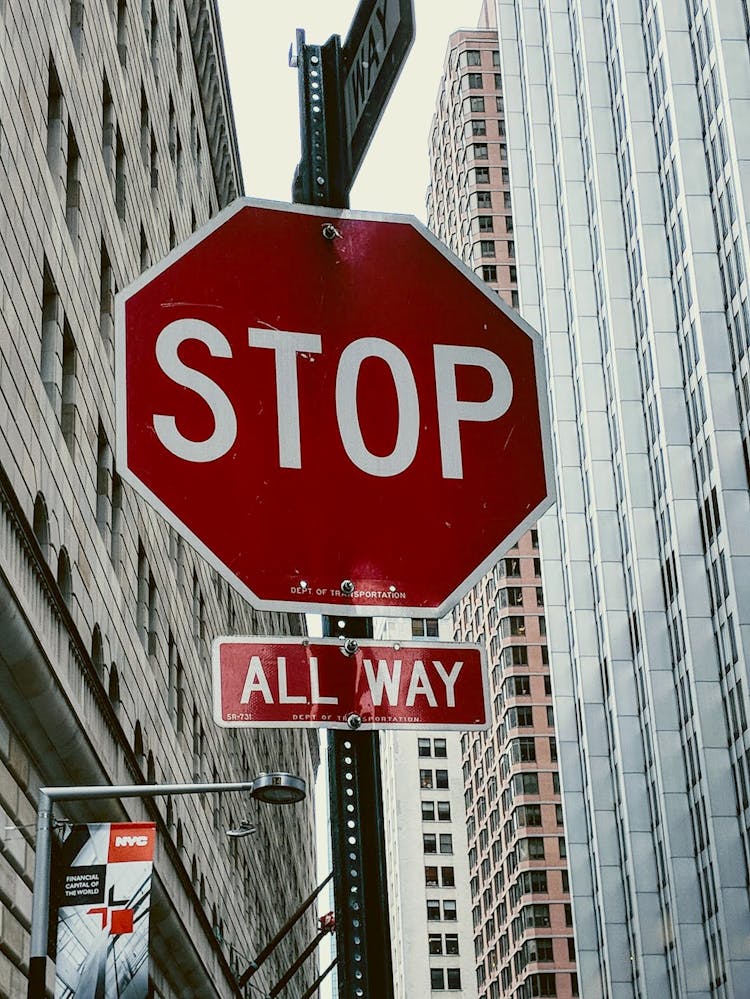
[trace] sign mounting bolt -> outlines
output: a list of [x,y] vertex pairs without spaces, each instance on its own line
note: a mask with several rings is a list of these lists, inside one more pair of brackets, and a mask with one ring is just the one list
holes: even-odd
[[343,642],[342,650],[343,654],[349,657],[355,655],[359,648],[358,642],[353,638],[348,638]]
[[344,579],[341,584],[340,588],[343,594],[349,596],[353,595],[355,589],[355,585],[353,581],[349,579]]
[[332,241],[337,238],[342,238],[341,234],[332,223],[327,223],[322,226],[322,234],[325,239]]

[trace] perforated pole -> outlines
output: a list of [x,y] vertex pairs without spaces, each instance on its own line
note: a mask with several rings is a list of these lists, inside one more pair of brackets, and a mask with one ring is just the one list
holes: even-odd
[[[345,732],[330,732],[328,740],[331,830],[336,918],[336,940],[339,999],[393,999],[393,985],[378,733]],[[321,46],[306,45],[304,31],[297,31],[297,41],[302,155],[292,191],[295,202],[337,208],[348,208],[350,178],[344,140],[341,43],[337,35]],[[324,617],[325,635],[357,638],[372,637],[371,618]]]

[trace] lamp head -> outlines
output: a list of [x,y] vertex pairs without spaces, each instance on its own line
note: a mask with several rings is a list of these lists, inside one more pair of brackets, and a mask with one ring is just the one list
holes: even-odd
[[261,774],[252,781],[251,795],[258,800],[273,804],[294,804],[304,799],[307,793],[306,782],[298,776],[281,772]]

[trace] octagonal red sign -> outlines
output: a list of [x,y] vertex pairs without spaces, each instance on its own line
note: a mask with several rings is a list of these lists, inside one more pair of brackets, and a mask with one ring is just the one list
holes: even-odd
[[551,504],[549,433],[544,397],[542,348],[537,334],[412,217],[377,215],[240,199],[118,296],[116,309],[117,451],[121,474],[244,596],[263,609],[435,616],[443,615]]

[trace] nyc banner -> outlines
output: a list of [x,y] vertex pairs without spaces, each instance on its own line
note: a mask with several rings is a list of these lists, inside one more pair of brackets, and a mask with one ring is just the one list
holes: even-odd
[[61,847],[62,856],[58,918],[55,999],[147,999],[150,891],[155,839],[154,823],[106,824],[75,825]]

